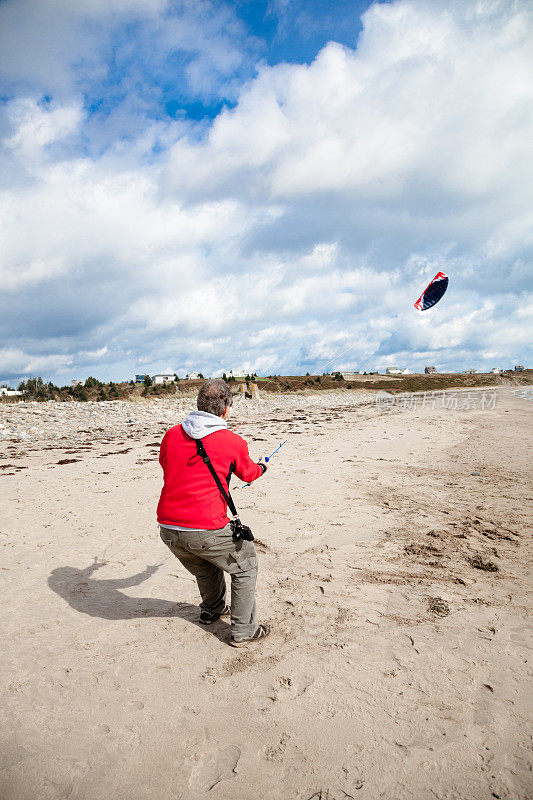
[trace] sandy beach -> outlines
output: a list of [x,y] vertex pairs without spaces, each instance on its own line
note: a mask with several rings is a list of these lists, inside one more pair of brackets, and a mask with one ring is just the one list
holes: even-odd
[[531,554],[527,524],[531,517],[532,399],[503,386],[492,401],[463,403],[375,402],[372,392],[340,392],[239,402],[230,423],[248,440],[253,458],[266,455],[287,438],[266,475],[249,489],[233,482],[234,500],[256,535],[260,569],[257,597],[262,619],[274,628],[266,642],[237,651],[228,646],[229,624],[222,620],[209,628],[199,625],[197,585],[160,541],[154,513],[162,482],[157,450],[164,430],[180,421],[193,403],[188,399],[125,403],[24,403],[0,407],[0,530],[3,544],[1,616],[3,634],[0,796],[5,800],[256,800],[478,800],[531,798],[531,639],[528,627]]

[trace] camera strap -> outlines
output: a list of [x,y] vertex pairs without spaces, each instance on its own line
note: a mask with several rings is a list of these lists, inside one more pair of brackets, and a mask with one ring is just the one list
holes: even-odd
[[238,518],[238,513],[229,491],[226,491],[210,460],[209,456],[207,454],[202,440],[198,439],[196,441],[197,452],[207,466],[218,487],[219,490],[227,504],[233,516]]

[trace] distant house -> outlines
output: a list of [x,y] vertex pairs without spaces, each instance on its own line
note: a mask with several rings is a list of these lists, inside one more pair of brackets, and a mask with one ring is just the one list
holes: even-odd
[[80,379],[75,379],[71,380],[71,387],[74,388],[75,388],[84,384],[84,381]]
[[469,368],[465,370],[464,369],[463,374],[468,375],[475,374],[479,374],[479,370],[473,368]]
[[436,374],[437,372],[437,370],[435,366],[426,366],[424,372],[425,370],[425,374]]
[[19,396],[23,395],[23,391],[13,390],[4,386],[5,387],[0,387],[0,396],[4,396],[9,397]]
[[169,371],[168,372],[160,373],[152,376],[152,380],[154,384],[163,384],[172,383],[175,378],[175,374]]
[[200,376],[195,372],[188,372],[185,377],[188,380],[194,380],[199,379]]
[[146,378],[150,376],[146,374],[136,374],[135,377],[135,383],[138,384],[142,384],[144,383]]
[[409,369],[405,368],[395,367],[387,367],[386,370],[386,374],[389,375],[406,375],[411,374]]
[[495,367],[496,368],[492,368],[490,371],[491,374],[500,374],[501,372],[501,370],[500,369]]
[[524,366],[522,365],[515,365],[514,367],[514,371],[520,371],[518,372],[524,371]]

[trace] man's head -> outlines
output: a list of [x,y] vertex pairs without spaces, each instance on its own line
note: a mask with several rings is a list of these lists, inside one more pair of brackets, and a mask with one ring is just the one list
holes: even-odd
[[198,410],[210,413],[224,418],[228,415],[232,402],[232,394],[226,382],[221,379],[208,379],[201,387],[197,399],[197,406]]

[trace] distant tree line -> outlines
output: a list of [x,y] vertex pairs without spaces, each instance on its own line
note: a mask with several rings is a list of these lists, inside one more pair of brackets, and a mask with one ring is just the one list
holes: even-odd
[[[181,381],[176,374],[171,382],[155,384],[150,376],[146,374],[143,384],[137,386],[133,380],[126,383],[104,382],[90,375],[82,384],[58,386],[51,382],[46,382],[40,377],[34,377],[20,383],[18,389],[23,392],[26,399],[44,402],[49,400],[66,401],[70,400],[81,401],[110,401],[120,399],[126,399],[130,396],[140,394],[144,397],[162,397],[176,394],[194,387],[194,381]],[[322,389],[333,388],[344,381],[343,375],[339,370],[330,374],[314,375],[306,374],[302,385],[311,389]],[[295,385],[294,377],[275,375],[269,375],[260,386],[267,391],[277,392],[282,391],[290,391]],[[253,372],[241,378],[249,389],[252,382],[259,380],[257,373]],[[223,372],[222,379],[230,385],[235,384],[238,379]],[[343,388],[352,389],[357,387],[349,382],[343,382]],[[203,375],[199,374],[199,379],[204,379]]]
[[58,386],[51,381],[46,382],[39,376],[19,383],[18,390],[24,393],[27,399],[44,402],[50,400],[66,400],[71,399],[84,402],[91,399],[102,401],[119,399],[120,395],[116,383],[112,381],[105,383],[91,376],[82,383],[75,386],[70,385]]

